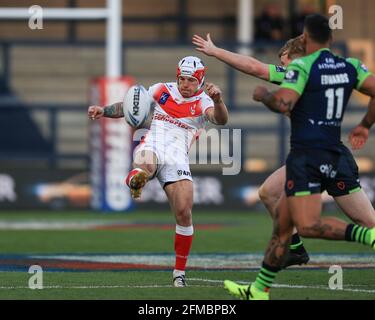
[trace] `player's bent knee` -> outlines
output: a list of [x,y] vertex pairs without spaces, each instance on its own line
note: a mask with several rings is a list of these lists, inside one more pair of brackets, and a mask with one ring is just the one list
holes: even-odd
[[266,192],[265,191],[264,185],[263,184],[259,187],[258,191],[258,195],[261,201],[264,202],[267,196]]
[[279,198],[279,197],[271,193],[271,191],[266,184],[262,184],[258,190],[258,194],[259,198],[264,205],[268,208],[273,207],[276,205]]
[[153,164],[142,164],[134,162],[133,165],[134,168],[139,168],[145,171],[149,176],[153,176],[156,170],[156,166]]
[[267,187],[263,184],[262,184],[258,190],[258,194],[261,201],[266,205],[271,204],[271,199],[269,191]]

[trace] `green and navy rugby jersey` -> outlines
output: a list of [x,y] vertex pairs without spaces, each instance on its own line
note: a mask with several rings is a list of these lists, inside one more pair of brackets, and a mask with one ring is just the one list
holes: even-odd
[[367,69],[359,60],[352,58],[347,59],[334,55],[329,49],[325,48],[304,57],[293,60],[288,66],[281,87],[291,89],[301,95],[294,108],[291,113],[291,148],[317,148],[338,150],[341,143],[341,124],[346,107],[353,89],[359,89],[367,77],[371,74]]

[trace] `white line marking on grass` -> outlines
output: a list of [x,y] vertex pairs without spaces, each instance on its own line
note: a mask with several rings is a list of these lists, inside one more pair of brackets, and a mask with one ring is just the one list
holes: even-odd
[[[65,286],[57,285],[55,286],[44,286],[43,289],[127,289],[138,289],[161,288],[173,288],[173,285],[101,285],[93,286],[95,285],[83,286]],[[373,294],[375,293],[375,290],[367,289],[354,289],[345,288],[341,290],[330,290],[327,286],[319,285],[298,285],[278,284],[274,284],[273,287],[278,288],[301,289],[315,289],[333,291],[355,292]],[[223,284],[223,280],[206,279],[198,278],[188,278],[188,281],[204,282],[216,284],[221,284],[219,285],[188,285],[188,287],[199,287],[206,288],[219,287]],[[0,290],[28,289],[30,287],[22,286],[0,286]],[[249,282],[241,281],[237,281],[237,283],[242,284],[249,284]],[[347,285],[352,287],[355,285]]]
[[[129,288],[131,289],[136,288],[169,288],[174,288],[173,285],[109,285],[87,286],[63,286],[57,285],[55,286],[43,286],[43,289],[108,289]],[[31,289],[27,286],[0,286],[0,290],[25,289]],[[216,287],[218,286],[206,285],[194,285],[190,287],[203,287],[207,288],[212,287]]]
[[[350,288],[339,290],[333,290],[328,287],[329,286],[315,285],[310,286],[304,285],[298,285],[278,284],[273,284],[273,287],[277,288],[281,288],[302,289],[319,289],[333,291],[341,291],[352,292],[371,293],[375,293],[375,290],[361,289],[348,289]],[[189,278],[188,281],[197,281],[213,283],[218,283],[222,284],[223,280],[202,279],[200,278]],[[249,282],[241,281],[235,281],[239,284],[245,285],[250,283]],[[349,286],[353,286],[355,285],[351,285]]]

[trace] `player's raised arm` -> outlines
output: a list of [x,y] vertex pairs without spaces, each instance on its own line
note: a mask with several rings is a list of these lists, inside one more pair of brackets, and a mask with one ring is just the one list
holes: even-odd
[[207,109],[206,114],[207,119],[212,123],[219,125],[224,125],[227,123],[228,119],[228,111],[226,106],[222,98],[222,93],[219,87],[211,83],[207,83],[206,85],[206,89],[207,93],[213,101],[214,103],[214,108],[211,108]]
[[203,38],[198,35],[194,35],[192,39],[192,43],[196,46],[196,50],[201,52],[209,56],[213,56],[219,60],[231,66],[240,71],[267,81],[269,81],[269,65],[262,62],[252,57],[235,53],[218,47],[212,41],[209,32],[206,39]]
[[360,122],[349,134],[349,141],[353,150],[361,149],[367,141],[369,135],[369,131],[372,126],[375,122],[375,76],[371,75],[364,80],[361,87],[357,90],[371,97],[370,99],[367,112]]
[[368,107],[368,110],[366,114],[362,120],[360,124],[368,129],[370,129],[374,123],[375,121],[375,76],[372,75],[367,78],[363,83],[360,89],[359,89],[361,92],[366,94],[371,97]]
[[123,104],[122,102],[118,102],[108,106],[103,107],[99,106],[90,106],[88,109],[88,117],[93,120],[96,120],[101,118],[102,117],[115,118],[119,118],[124,117],[123,108]]

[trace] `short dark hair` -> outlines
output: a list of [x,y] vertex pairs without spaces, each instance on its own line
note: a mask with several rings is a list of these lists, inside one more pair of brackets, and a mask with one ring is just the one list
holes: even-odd
[[318,14],[311,14],[306,17],[304,23],[305,28],[312,40],[313,40],[321,44],[325,43],[329,41],[332,35],[332,31],[329,25],[329,21],[328,18],[322,15]]

